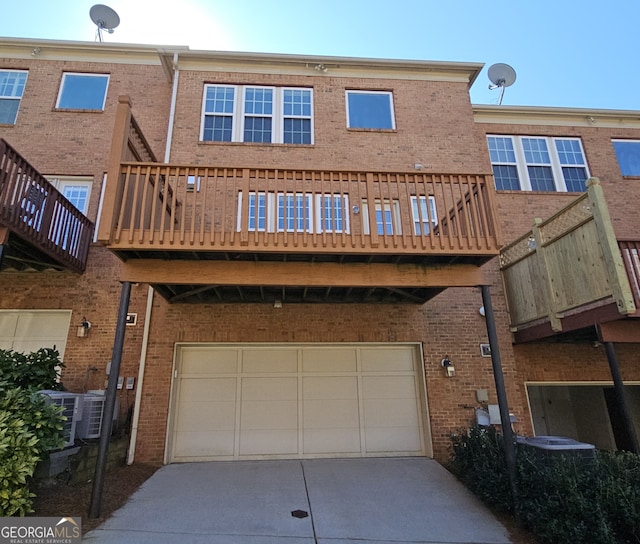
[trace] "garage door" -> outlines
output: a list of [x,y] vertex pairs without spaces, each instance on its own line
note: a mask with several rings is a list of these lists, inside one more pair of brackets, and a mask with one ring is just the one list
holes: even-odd
[[294,345],[223,346],[199,345],[179,346],[177,353],[170,431],[168,442],[168,460],[176,462],[221,459],[276,457],[284,458],[342,456],[419,455],[430,454],[430,440],[425,438],[422,415],[426,406],[420,374],[420,351],[418,345]]
[[10,349],[17,352],[29,353],[45,347],[49,348],[56,347],[62,360],[64,355],[70,323],[71,315],[71,310],[43,310],[39,311],[21,310],[0,310],[0,349]]

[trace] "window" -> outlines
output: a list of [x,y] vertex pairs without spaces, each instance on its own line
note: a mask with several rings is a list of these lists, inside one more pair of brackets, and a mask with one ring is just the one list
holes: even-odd
[[362,91],[346,90],[347,122],[348,128],[365,129],[391,130],[395,128],[392,93],[391,92],[371,91]]
[[[374,203],[375,209],[374,216],[376,232],[380,235],[402,234],[400,216],[399,201],[395,200],[383,200],[376,199]],[[369,221],[368,203],[363,198],[363,224],[364,234],[370,234],[371,232]]]
[[[249,231],[284,232],[342,232],[349,233],[348,208],[348,195],[325,194],[315,195],[308,193],[286,193],[249,192],[248,197],[248,215],[247,226]],[[239,232],[242,228],[243,194],[239,193],[238,206],[238,219],[237,228]]]
[[640,176],[640,141],[626,140],[615,140],[612,142],[620,169],[623,176]]
[[317,207],[319,211],[319,223],[317,229],[318,232],[322,232],[349,233],[348,195],[334,195],[318,195],[318,202]]
[[92,183],[91,179],[65,178],[49,178],[48,181],[68,200],[82,213],[86,215],[88,211],[89,201]]
[[299,232],[311,231],[312,220],[311,195],[296,193],[287,193],[286,195],[278,193],[277,225],[277,231]]
[[497,190],[561,191],[582,192],[586,190],[585,182],[589,176],[583,150],[579,139],[518,136],[488,136],[488,146]]
[[[427,235],[431,232],[431,227],[437,225],[437,220],[435,198],[431,196],[428,197],[424,196],[411,196],[412,216],[414,228],[414,234],[419,235]],[[429,204],[427,207],[427,201]]]
[[28,73],[27,71],[16,71],[0,70],[0,124],[15,124],[20,103],[23,95]]
[[205,85],[203,104],[203,115],[201,133],[201,141],[278,143],[293,144],[313,144],[312,89],[249,86]]
[[109,80],[109,76],[104,74],[72,73],[64,73],[56,106],[59,109],[89,110],[100,111],[104,110],[106,100],[107,88]]

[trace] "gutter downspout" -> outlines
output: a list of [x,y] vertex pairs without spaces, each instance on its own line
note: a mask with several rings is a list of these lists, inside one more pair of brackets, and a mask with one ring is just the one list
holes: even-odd
[[132,422],[132,426],[127,458],[127,465],[133,464],[135,456],[136,443],[142,396],[148,344],[154,291],[153,287],[149,286],[148,291],[147,303],[145,315],[145,319],[138,376],[137,381],[137,385]]
[[[134,462],[141,403],[148,346],[151,316],[154,294],[153,286],[149,286],[141,351],[134,408],[132,419],[132,426],[127,458],[127,464],[130,465]],[[167,140],[165,149],[164,162],[168,163],[170,159],[170,155],[174,125],[179,78],[178,53],[174,53],[173,60],[173,67],[174,71],[173,80],[173,84],[167,134]]]

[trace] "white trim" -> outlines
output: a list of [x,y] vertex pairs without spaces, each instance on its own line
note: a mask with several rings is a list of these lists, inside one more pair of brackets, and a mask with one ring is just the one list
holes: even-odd
[[[359,90],[347,89],[345,91],[346,123],[347,128],[367,130],[395,130],[396,128],[394,105],[393,92],[389,91],[371,90]],[[349,100],[349,94],[385,95],[389,98],[389,112],[392,126],[390,128],[366,127],[351,127],[350,123]]]
[[[313,89],[309,87],[281,87],[256,85],[204,84],[201,114],[200,141],[222,143],[227,140],[204,140],[205,123],[206,117],[228,117],[232,119],[231,142],[245,142],[244,137],[245,122],[247,118],[271,118],[271,140],[267,142],[254,142],[250,141],[245,143],[299,145],[314,145],[314,116]],[[232,113],[224,112],[206,112],[207,93],[209,88],[220,88],[233,89],[233,109]],[[297,144],[284,142],[285,131],[284,126],[285,119],[301,119],[310,121],[310,142]],[[310,101],[310,115],[284,115],[284,97],[285,91],[301,91],[308,93]],[[245,113],[247,90],[256,89],[272,92],[271,113]]]
[[[516,167],[521,191],[539,191],[532,188],[528,166],[541,166],[550,168],[553,178],[554,190],[545,192],[568,192],[562,167],[584,168],[586,176],[585,180],[590,177],[585,151],[580,137],[551,137],[535,135],[486,134],[486,141],[489,148],[489,138],[498,138],[511,140],[515,157],[515,162],[507,161],[491,161],[492,166],[508,165]],[[569,164],[561,163],[557,145],[558,141],[569,141],[578,142],[584,163],[580,164]],[[523,140],[544,140],[549,157],[549,162],[527,162],[523,142]],[[496,189],[500,190],[516,190],[514,189]]]
[[[110,78],[110,74],[99,73],[69,72],[63,72],[60,84],[55,108],[61,110],[82,110],[99,112],[97,111],[104,111],[107,97]],[[102,78],[106,78],[106,83],[103,97],[102,98],[102,104],[100,108],[92,108],[90,109],[78,107],[61,107],[60,104],[67,76],[95,77]]]

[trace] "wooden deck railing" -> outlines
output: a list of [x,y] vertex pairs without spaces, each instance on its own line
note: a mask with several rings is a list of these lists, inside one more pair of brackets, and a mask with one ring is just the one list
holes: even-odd
[[630,283],[635,276],[637,286],[638,264],[637,246],[630,247],[625,261],[627,265],[626,269],[618,243],[613,232],[612,224],[599,180],[592,177],[588,182],[588,191],[570,204],[545,221],[537,219],[532,230],[501,249],[500,264],[504,280],[512,328],[516,329],[541,320],[548,320],[553,330],[562,331],[562,319],[571,313],[603,303],[615,302],[621,315],[632,315],[637,309]]
[[128,162],[121,164],[117,181],[117,191],[111,195],[115,202],[113,228],[110,232],[101,232],[101,239],[113,249],[216,251],[305,252],[418,253],[484,255],[496,255],[499,249],[494,220],[490,176],[422,174],[203,167]]
[[619,241],[619,245],[632,292],[637,310],[640,309],[640,240],[632,241],[628,241]]
[[163,164],[157,163],[132,114],[129,97],[120,96],[118,105],[98,238],[114,251],[196,251],[304,253],[310,252],[380,254],[425,253],[472,256],[485,260],[498,253],[500,242],[494,215],[493,180],[490,175],[461,175],[348,171],[289,170]]
[[35,247],[50,258],[69,269],[81,273],[85,268],[88,250],[93,230],[93,224],[15,150],[5,141],[0,138],[0,224]]

